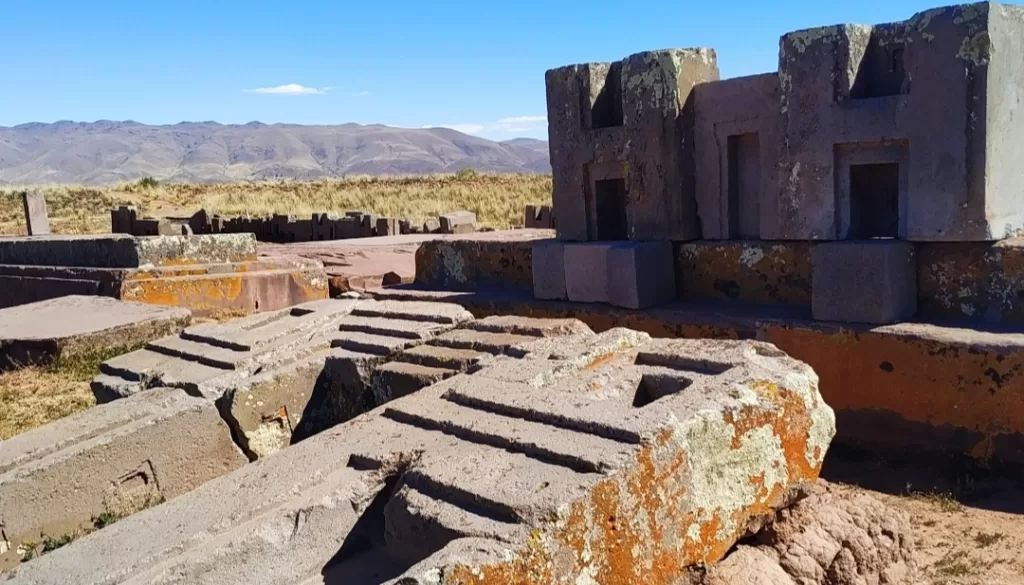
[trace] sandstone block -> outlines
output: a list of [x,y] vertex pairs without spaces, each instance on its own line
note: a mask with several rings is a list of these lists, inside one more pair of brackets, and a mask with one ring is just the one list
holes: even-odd
[[248,461],[232,441],[229,430],[212,403],[177,389],[160,389],[110,405],[102,405],[4,441],[0,457],[0,519],[5,545],[0,553],[0,570],[18,563],[19,557],[47,537],[55,539],[92,527],[94,520],[105,514],[120,517],[188,492],[205,482],[244,465]]
[[570,301],[581,302],[608,302],[608,249],[617,244],[614,242],[590,242],[586,243],[564,243],[564,259],[565,281],[567,297]]
[[812,310],[815,320],[858,322],[876,324],[893,323],[911,318],[916,311],[917,297],[917,267],[914,247],[910,242],[876,240],[823,243],[815,247],[812,254]]
[[645,308],[669,302],[676,298],[672,243],[667,242],[635,242],[619,244],[608,249],[606,274],[608,279],[608,300],[613,305],[633,309]]
[[465,233],[469,233],[476,230],[475,225],[477,220],[475,213],[467,211],[456,211],[439,216],[440,232],[448,234]]
[[66,296],[58,298],[0,310],[0,370],[33,364],[44,365],[58,360],[84,355],[95,355],[106,350],[135,347],[150,340],[180,331],[190,322],[191,314],[187,309],[121,301],[113,298],[94,296]]
[[566,285],[566,272],[564,252],[565,245],[556,239],[533,242],[532,254],[533,291],[536,298],[543,299],[563,300],[567,298]]

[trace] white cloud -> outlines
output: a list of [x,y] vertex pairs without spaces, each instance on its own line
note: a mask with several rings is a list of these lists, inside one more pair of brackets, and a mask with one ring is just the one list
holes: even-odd
[[248,89],[242,90],[247,93],[251,93],[273,95],[319,95],[324,94],[333,89],[332,87],[316,88],[293,83],[270,87]]
[[[490,123],[465,123],[436,125],[468,134],[508,135],[513,134],[535,133],[546,126],[547,116],[516,116],[502,118]],[[435,126],[424,126],[427,128]]]
[[353,94],[352,93],[353,97],[360,97],[369,96],[371,92],[367,91],[362,91]]

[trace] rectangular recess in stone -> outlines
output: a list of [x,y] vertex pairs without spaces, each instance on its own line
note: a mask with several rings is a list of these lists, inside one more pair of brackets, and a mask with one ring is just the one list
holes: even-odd
[[759,137],[757,132],[729,136],[727,140],[729,234],[738,239],[758,239],[760,234],[761,160]]
[[627,239],[626,203],[628,198],[625,179],[621,178],[594,180],[594,195],[597,224],[597,240],[622,240]]
[[646,373],[641,378],[636,390],[632,405],[640,409],[664,397],[681,392],[692,385],[693,381],[689,378],[664,374]]
[[588,104],[590,111],[591,128],[596,129],[623,126],[623,102],[621,80],[622,62],[615,62],[610,64],[606,77],[598,92],[594,93],[590,87],[590,103]]
[[850,184],[851,222],[849,235],[851,239],[898,237],[899,163],[880,163],[876,164],[850,165],[850,174]]
[[718,375],[726,372],[734,366],[730,363],[717,361],[705,358],[698,358],[681,354],[658,353],[642,351],[637,354],[634,364],[638,365],[655,366],[707,375]]
[[910,86],[905,84],[906,72],[904,63],[905,43],[882,43],[881,33],[886,27],[876,27],[873,31],[850,88],[850,98],[855,99],[867,99],[905,94]]

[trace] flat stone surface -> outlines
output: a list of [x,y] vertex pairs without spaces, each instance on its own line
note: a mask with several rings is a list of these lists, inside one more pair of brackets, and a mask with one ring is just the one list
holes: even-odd
[[177,307],[165,307],[133,302],[128,302],[106,297],[84,296],[67,296],[59,298],[0,310],[0,345],[6,340],[33,340],[60,339],[100,332],[149,321],[170,320],[189,320],[190,310]]
[[[404,576],[402,583],[568,582],[588,578],[598,582],[673,583],[689,565],[719,561],[751,523],[771,517],[795,487],[814,481],[834,430],[832,412],[819,396],[813,371],[763,342],[653,341],[642,335],[617,329],[595,339],[594,335],[538,340],[558,347],[520,358],[498,358],[475,373],[456,376],[398,400],[202,486],[191,493],[121,521],[91,536],[17,567],[10,585],[68,582],[84,585],[124,583],[246,585],[328,583],[381,583]],[[517,409],[491,405],[479,393],[498,387],[489,367],[516,368],[517,364],[550,372],[540,384],[501,382],[504,395],[528,406]],[[713,376],[691,370],[709,354],[731,368]],[[637,392],[664,392],[648,405],[634,406]],[[649,567],[635,558],[652,559]]]
[[163,307],[96,296],[65,296],[58,298],[0,310],[0,370],[31,365],[45,365],[58,359],[119,349],[124,352],[127,348],[136,347],[152,339],[180,331],[190,323],[191,313],[187,308]]
[[532,249],[532,263],[533,293],[536,298],[559,300],[566,298],[565,266],[564,255],[564,243],[557,240],[545,240],[534,243]]
[[568,243],[564,246],[565,280],[568,300],[578,302],[608,302],[608,250],[617,242],[589,242],[587,243]]

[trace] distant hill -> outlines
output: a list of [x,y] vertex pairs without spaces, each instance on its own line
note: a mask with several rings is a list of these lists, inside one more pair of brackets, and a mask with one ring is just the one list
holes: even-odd
[[214,122],[186,122],[162,127],[130,122],[101,121],[85,123],[63,121],[50,124],[32,123],[9,128],[0,127],[0,183],[18,184],[71,183],[98,185],[136,180],[146,176],[172,182],[230,182],[248,180],[296,179],[307,180],[350,175],[415,174],[455,172],[468,167],[480,171],[550,173],[547,141],[521,138],[499,143],[446,128],[410,129],[373,125],[304,126],[300,125],[251,123],[243,125],[224,125]]

